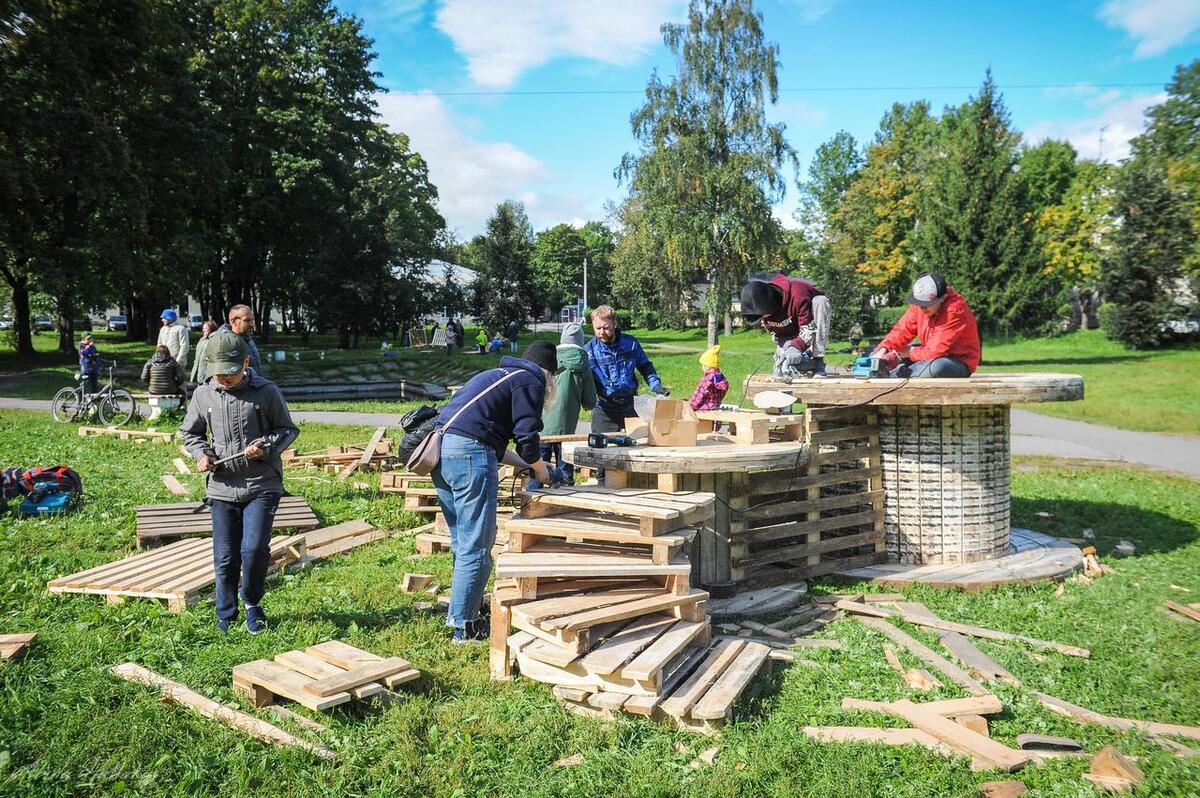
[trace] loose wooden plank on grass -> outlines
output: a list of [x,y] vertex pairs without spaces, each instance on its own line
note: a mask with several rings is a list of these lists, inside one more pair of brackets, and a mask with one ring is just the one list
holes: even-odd
[[986,762],[994,767],[1008,771],[1018,770],[1033,759],[1030,754],[1009,748],[989,738],[979,734],[935,712],[906,700],[900,700],[886,705],[889,713],[907,721],[914,726],[956,749]]
[[190,492],[187,487],[182,484],[174,475],[164,474],[161,479],[166,488],[174,495],[186,497]]
[[134,663],[123,663],[113,667],[113,673],[124,679],[148,686],[159,688],[168,700],[187,706],[205,717],[221,721],[258,739],[274,744],[289,745],[305,749],[322,758],[332,758],[335,752],[297,737],[271,724],[202,696],[189,688]]
[[1200,612],[1187,606],[1181,604],[1172,600],[1168,600],[1164,602],[1164,606],[1171,610],[1195,621],[1200,623]]
[[1140,730],[1156,734],[1180,736],[1200,740],[1200,727],[1137,720],[1106,716],[1043,693],[1035,691],[1029,691],[1037,700],[1049,709],[1079,721],[1121,730]]
[[365,664],[339,675],[327,677],[305,685],[304,690],[314,695],[323,697],[333,695],[392,675],[410,668],[409,663],[402,659],[395,657]]
[[[977,714],[982,715],[997,714],[1003,711],[1003,704],[999,698],[992,694],[988,694],[975,697],[934,701],[921,704],[923,708],[943,716],[950,717],[966,714]],[[846,710],[877,711],[887,714],[887,703],[846,697],[842,702],[841,709]]]
[[192,473],[191,470],[185,461],[181,458],[174,458],[172,462],[174,466],[180,474],[188,474]]
[[906,633],[881,618],[853,615],[859,622],[886,635],[894,642],[904,647],[923,661],[940,671],[953,681],[974,695],[986,695],[990,691],[964,671]]
[[0,661],[15,661],[23,656],[28,646],[36,637],[38,633],[16,633],[12,634],[0,634]]

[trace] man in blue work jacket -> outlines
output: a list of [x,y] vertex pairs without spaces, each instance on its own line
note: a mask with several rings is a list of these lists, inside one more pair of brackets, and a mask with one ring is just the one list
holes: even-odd
[[596,387],[597,400],[592,413],[591,432],[616,432],[624,430],[624,419],[636,416],[633,399],[638,389],[636,368],[653,392],[663,396],[669,395],[670,391],[662,382],[653,365],[636,339],[617,330],[615,314],[611,307],[604,305],[593,310],[591,316],[592,327],[595,335],[585,346]]

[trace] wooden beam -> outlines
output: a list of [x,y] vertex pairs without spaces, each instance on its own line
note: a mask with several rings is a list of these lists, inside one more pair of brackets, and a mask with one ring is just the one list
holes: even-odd
[[[975,697],[935,701],[923,703],[921,706],[928,710],[947,717],[969,714],[987,715],[1000,713],[1005,708],[999,698],[990,694]],[[842,700],[841,708],[845,711],[853,710],[887,712],[887,702],[877,702],[847,697]]]
[[187,706],[205,717],[220,721],[265,742],[302,748],[322,758],[332,758],[335,754],[331,750],[297,737],[271,724],[235,709],[227,707],[159,674],[134,663],[123,663],[113,667],[112,672],[121,678],[147,686],[160,688],[166,700]]
[[1168,600],[1164,602],[1164,606],[1171,610],[1195,621],[1200,623],[1200,612],[1172,600]]
[[975,732],[927,708],[906,700],[901,700],[886,705],[889,713],[907,721],[916,728],[927,733],[950,746],[975,758],[983,760],[994,767],[1011,772],[1019,769],[1033,760],[1032,755],[1003,745],[996,741]]
[[1031,691],[1032,695],[1047,708],[1083,723],[1090,723],[1115,729],[1128,730],[1140,730],[1156,735],[1175,735],[1200,740],[1200,727],[1127,719],[1103,715],[1043,693]]
[[883,619],[858,615],[853,615],[859,622],[887,636],[894,642],[904,647],[923,661],[943,673],[950,679],[974,695],[987,695],[990,691],[964,671],[906,633],[897,628]]

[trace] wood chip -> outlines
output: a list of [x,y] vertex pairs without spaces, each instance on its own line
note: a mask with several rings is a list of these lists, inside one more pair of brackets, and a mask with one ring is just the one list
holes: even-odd
[[1096,785],[1117,792],[1125,792],[1145,780],[1145,775],[1133,761],[1110,745],[1105,747],[1092,756],[1089,772],[1084,774],[1084,778]]
[[712,747],[700,753],[688,766],[690,769],[697,769],[712,765],[715,758],[719,751],[719,747]]
[[1013,780],[1004,781],[989,782],[980,785],[979,789],[981,798],[1017,798],[1022,795],[1028,790],[1024,782]]
[[584,758],[582,754],[575,754],[558,760],[553,763],[553,767],[557,768],[570,767],[576,766],[582,764]]

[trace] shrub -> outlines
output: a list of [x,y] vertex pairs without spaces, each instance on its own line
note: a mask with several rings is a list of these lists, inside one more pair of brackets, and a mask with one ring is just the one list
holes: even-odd
[[900,306],[896,307],[882,307],[876,308],[875,315],[875,324],[876,328],[875,332],[880,335],[886,335],[904,314],[908,310],[907,306]]
[[1100,328],[1105,330],[1112,329],[1115,323],[1116,304],[1109,302],[1103,302],[1097,310],[1097,315],[1100,326]]

